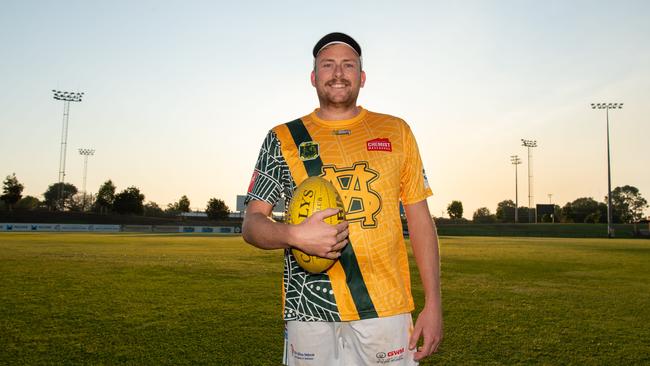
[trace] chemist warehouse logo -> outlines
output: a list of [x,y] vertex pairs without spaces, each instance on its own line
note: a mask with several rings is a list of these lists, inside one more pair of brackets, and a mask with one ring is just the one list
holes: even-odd
[[377,192],[372,189],[372,183],[376,181],[379,177],[379,173],[373,170],[368,167],[368,162],[357,162],[352,167],[344,168],[338,168],[332,165],[323,166],[322,171],[322,177],[329,181],[336,187],[342,198],[346,214],[346,220],[350,222],[360,222],[363,228],[373,228],[377,227],[376,215],[381,211],[382,205],[381,198]]
[[392,145],[389,139],[387,138],[378,138],[371,140],[367,141],[367,150],[370,151],[381,151],[392,152]]
[[403,347],[398,349],[387,352],[378,352],[376,355],[377,360],[376,363],[379,364],[386,364],[400,361],[404,359],[404,355],[405,349]]

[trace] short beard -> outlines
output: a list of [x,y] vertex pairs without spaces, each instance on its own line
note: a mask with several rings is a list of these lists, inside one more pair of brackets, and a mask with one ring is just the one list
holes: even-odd
[[[339,101],[334,101],[330,99],[325,91],[317,88],[317,93],[321,108],[322,107],[337,109],[347,109],[352,107],[356,107],[356,102],[359,94],[359,90],[356,90],[356,94],[354,91],[345,100]],[[339,79],[347,84],[351,84],[348,80],[344,79]],[[326,83],[327,85],[335,81],[331,80]]]

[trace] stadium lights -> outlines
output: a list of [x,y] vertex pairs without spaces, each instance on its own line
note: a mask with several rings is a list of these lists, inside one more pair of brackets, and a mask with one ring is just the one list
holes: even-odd
[[611,191],[611,177],[610,154],[609,124],[609,109],[622,109],[624,103],[591,103],[591,109],[606,109],[606,124],[607,146],[607,162],[608,184],[608,192],[607,199],[608,197],[607,208],[607,232],[608,238],[612,238],[614,236],[614,232],[612,226],[612,214]]
[[[537,147],[537,140],[531,140],[521,139],[523,146],[527,147],[528,151],[528,194],[529,192],[528,199],[528,222],[530,223],[532,214],[531,209],[532,211],[531,205],[534,200],[533,189],[532,190],[533,185],[532,166],[531,168],[532,160],[532,153],[531,148]],[[535,223],[537,223],[537,212],[535,209]]]
[[83,181],[83,210],[85,210],[87,201],[86,198],[86,183],[87,173],[88,157],[94,155],[95,150],[93,149],[89,149],[79,148],[78,151],[80,155],[84,156],[84,160]]
[[518,178],[517,165],[521,164],[521,159],[517,156],[519,155],[512,155],[514,156],[510,156],[511,160],[511,162],[515,167],[515,211],[514,222],[518,224]]
[[69,101],[77,102],[81,102],[82,98],[84,94],[83,92],[65,92],[56,90],[52,90],[54,99],[58,100]]
[[59,167],[59,174],[58,181],[59,185],[58,200],[63,209],[63,187],[65,179],[65,171],[67,148],[68,122],[69,118],[69,110],[70,102],[81,102],[84,94],[83,92],[68,92],[52,89],[54,100],[60,100],[64,101],[64,107],[62,128],[61,141]]

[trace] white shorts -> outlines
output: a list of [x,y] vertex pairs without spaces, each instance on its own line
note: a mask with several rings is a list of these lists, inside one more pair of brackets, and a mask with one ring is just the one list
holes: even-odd
[[285,323],[285,335],[284,364],[290,366],[310,365],[335,366],[379,365],[402,366],[408,366],[419,365],[414,359],[415,350],[408,350],[409,339],[413,329],[411,314],[407,313],[394,316],[345,322],[313,322],[289,321]]

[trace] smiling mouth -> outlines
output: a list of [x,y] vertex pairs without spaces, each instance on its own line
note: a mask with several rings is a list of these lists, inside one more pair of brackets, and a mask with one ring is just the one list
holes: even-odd
[[334,82],[330,82],[327,84],[330,88],[337,89],[342,89],[349,86],[349,82],[335,81]]

